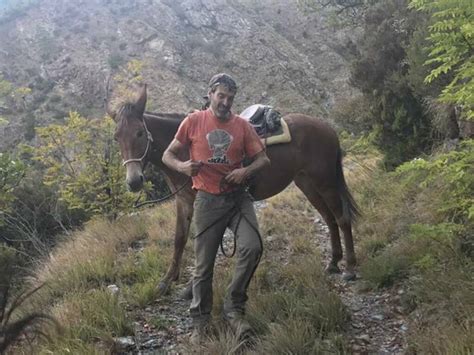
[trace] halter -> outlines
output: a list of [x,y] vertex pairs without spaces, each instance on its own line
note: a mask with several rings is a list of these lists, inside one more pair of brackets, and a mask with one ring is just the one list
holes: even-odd
[[153,142],[153,138],[151,132],[148,130],[145,119],[143,116],[143,124],[145,131],[147,135],[147,145],[145,151],[142,156],[141,158],[134,158],[123,161],[122,165],[125,166],[129,163],[132,162],[138,162],[142,163],[143,159],[147,156],[149,150],[152,142]]

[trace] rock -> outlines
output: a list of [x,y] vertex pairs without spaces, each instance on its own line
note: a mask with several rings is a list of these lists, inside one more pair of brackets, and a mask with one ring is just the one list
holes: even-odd
[[357,335],[357,339],[362,341],[366,343],[370,343],[371,341],[371,337],[367,334],[363,334],[358,336]]
[[352,349],[354,353],[364,352],[362,351],[365,349],[361,346],[357,344],[353,344],[355,345],[352,345]]
[[108,291],[113,295],[118,295],[118,294],[120,290],[118,286],[114,284],[107,286]]
[[125,337],[115,338],[114,340],[117,347],[122,350],[128,350],[134,347],[135,345],[135,341],[133,337],[129,336],[130,337]]
[[385,319],[384,315],[380,314],[375,315],[371,316],[372,319],[376,320],[381,321]]
[[159,347],[161,344],[162,343],[157,340],[159,339],[150,339],[142,344],[142,347],[148,348]]

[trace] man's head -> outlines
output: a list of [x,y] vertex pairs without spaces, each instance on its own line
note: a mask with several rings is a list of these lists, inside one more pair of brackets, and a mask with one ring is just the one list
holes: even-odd
[[237,89],[237,85],[233,78],[229,75],[224,73],[220,73],[213,76],[209,83],[209,89],[208,93],[210,104],[211,109],[218,119],[225,120],[229,117],[230,112]]

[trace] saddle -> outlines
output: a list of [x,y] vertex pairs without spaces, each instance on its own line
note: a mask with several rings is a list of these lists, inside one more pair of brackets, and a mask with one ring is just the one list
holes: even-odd
[[288,127],[285,121],[281,118],[281,114],[272,107],[267,105],[257,104],[250,106],[241,112],[239,116],[247,120],[252,125],[263,142],[266,145],[281,143],[287,143],[291,141],[291,138]]

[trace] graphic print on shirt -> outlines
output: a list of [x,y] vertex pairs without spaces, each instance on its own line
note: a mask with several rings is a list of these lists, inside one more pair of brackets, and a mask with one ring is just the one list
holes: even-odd
[[226,154],[233,140],[233,136],[226,131],[221,129],[215,129],[207,134],[206,137],[209,147],[213,151],[213,156],[207,160],[209,163],[222,164],[228,164],[232,163],[228,159]]

